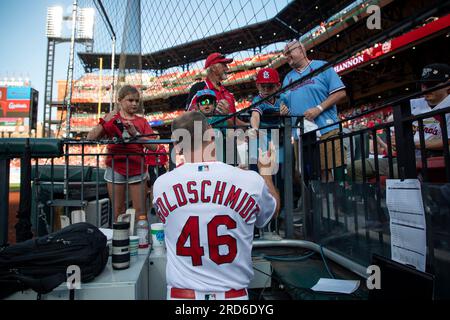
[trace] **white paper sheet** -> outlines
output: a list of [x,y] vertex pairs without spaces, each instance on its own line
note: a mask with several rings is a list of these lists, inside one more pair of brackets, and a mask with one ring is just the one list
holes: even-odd
[[113,229],[99,228],[100,231],[107,237],[107,241],[112,240],[113,236]]
[[316,285],[311,288],[314,291],[328,292],[341,293],[349,294],[352,293],[358,289],[361,281],[355,280],[341,280],[324,278],[320,278]]
[[386,200],[390,216],[391,242],[391,258],[398,262],[411,265],[421,271],[425,271],[426,255],[426,227],[420,182],[416,179],[408,179],[403,181],[389,178],[386,182],[387,191]]

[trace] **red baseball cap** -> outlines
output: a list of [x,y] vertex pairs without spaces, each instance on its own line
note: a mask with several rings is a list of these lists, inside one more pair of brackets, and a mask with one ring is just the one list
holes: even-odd
[[205,69],[215,64],[219,63],[223,63],[227,64],[232,62],[234,60],[231,58],[227,58],[223,55],[220,53],[211,53],[207,58],[205,64]]
[[270,68],[264,68],[260,70],[259,70],[257,74],[256,81],[257,84],[268,83],[280,83],[280,80],[278,72],[274,69]]

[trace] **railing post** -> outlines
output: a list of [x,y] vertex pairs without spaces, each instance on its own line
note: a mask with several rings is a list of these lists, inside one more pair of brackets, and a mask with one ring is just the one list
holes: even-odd
[[8,229],[9,209],[9,186],[10,164],[10,159],[6,158],[0,158],[0,248],[8,244],[8,233],[9,227]]
[[[300,128],[299,143],[298,152],[299,170],[301,187],[301,206],[303,214],[303,233],[306,240],[311,236],[314,225],[312,218],[310,214],[309,206],[306,205],[310,200],[309,195],[306,194],[306,177],[310,178],[309,173],[307,176],[307,169],[305,166],[305,160],[304,158],[306,155],[304,143],[304,117],[301,117],[299,122]],[[307,158],[310,159],[310,153]],[[312,161],[307,161],[310,163]]]
[[398,175],[400,179],[413,179],[417,177],[415,159],[415,150],[414,137],[412,129],[412,123],[408,121],[404,123],[403,119],[411,115],[411,111],[409,101],[405,101],[399,105],[395,105],[393,109],[395,134],[395,140],[397,151]]
[[293,238],[293,182],[292,173],[293,175],[292,166],[292,156],[293,156],[291,139],[292,131],[291,117],[284,117],[284,131],[283,140],[285,152],[284,179],[284,202],[285,218],[286,238]]

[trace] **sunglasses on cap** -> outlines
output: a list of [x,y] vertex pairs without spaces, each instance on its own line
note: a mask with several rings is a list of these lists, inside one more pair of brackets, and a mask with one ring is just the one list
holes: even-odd
[[199,105],[203,106],[207,105],[211,105],[215,103],[215,99],[210,98],[206,98],[204,99],[203,99],[198,102],[199,104]]

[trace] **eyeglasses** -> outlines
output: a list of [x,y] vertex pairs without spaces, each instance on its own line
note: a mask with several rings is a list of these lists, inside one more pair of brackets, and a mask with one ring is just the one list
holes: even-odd
[[211,105],[215,103],[215,100],[209,98],[205,98],[207,99],[204,99],[200,101],[199,102],[200,105],[203,106],[207,105]]
[[296,46],[290,48],[290,49],[283,51],[283,55],[286,56],[290,54],[291,54],[292,51],[298,48],[300,48],[300,45],[296,45]]

